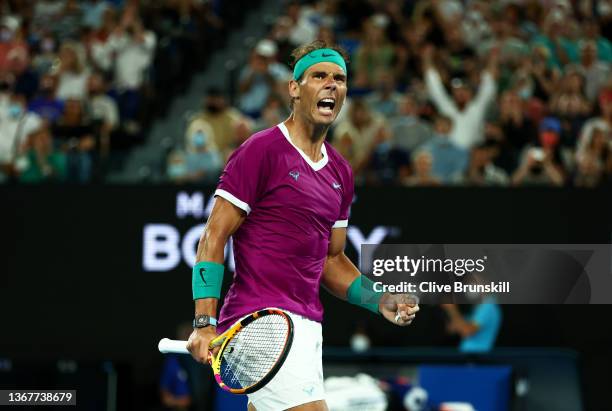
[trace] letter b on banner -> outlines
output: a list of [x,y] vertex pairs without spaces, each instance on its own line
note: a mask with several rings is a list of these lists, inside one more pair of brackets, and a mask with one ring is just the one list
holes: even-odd
[[179,248],[180,236],[176,228],[166,224],[149,224],[144,227],[143,250],[143,266],[146,271],[167,271],[172,269],[179,264],[181,257],[181,253]]

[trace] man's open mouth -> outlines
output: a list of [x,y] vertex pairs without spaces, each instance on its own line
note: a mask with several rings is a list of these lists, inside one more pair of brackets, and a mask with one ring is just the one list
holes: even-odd
[[323,114],[324,115],[331,115],[335,106],[336,102],[334,98],[331,98],[327,97],[329,98],[324,98],[318,101],[317,105],[319,113]]

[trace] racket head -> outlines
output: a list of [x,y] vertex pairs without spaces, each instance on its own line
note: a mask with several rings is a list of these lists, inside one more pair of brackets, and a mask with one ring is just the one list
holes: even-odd
[[225,332],[210,343],[211,348],[220,344],[220,348],[216,356],[211,355],[209,359],[216,381],[221,388],[231,393],[238,394],[250,394],[262,388],[274,377],[286,359],[293,341],[293,322],[287,313],[279,309],[270,308],[254,312],[236,323]]

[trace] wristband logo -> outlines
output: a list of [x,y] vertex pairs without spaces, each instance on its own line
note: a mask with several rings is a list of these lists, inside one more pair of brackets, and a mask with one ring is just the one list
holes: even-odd
[[204,280],[203,272],[207,271],[204,269],[206,268],[200,268],[199,273],[202,280],[206,287],[207,285],[207,283],[205,279]]

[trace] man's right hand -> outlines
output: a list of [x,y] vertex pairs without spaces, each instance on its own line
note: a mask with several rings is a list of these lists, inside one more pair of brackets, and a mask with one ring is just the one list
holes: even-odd
[[[212,340],[218,336],[216,332],[216,327],[210,326],[203,328],[195,328],[188,339],[187,348],[195,360],[201,363],[208,363],[209,345]],[[218,346],[212,350],[214,355],[219,350]]]

